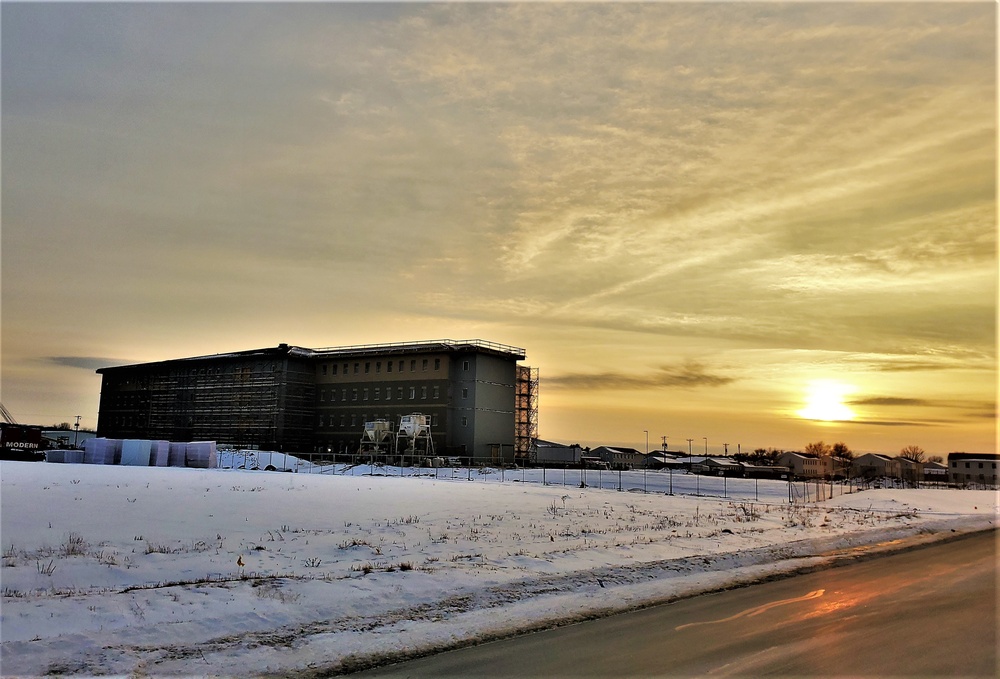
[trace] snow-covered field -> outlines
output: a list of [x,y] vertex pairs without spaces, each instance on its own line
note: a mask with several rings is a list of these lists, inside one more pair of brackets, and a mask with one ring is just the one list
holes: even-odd
[[665,472],[551,472],[522,471],[484,474],[462,469],[422,470],[423,476],[400,476],[400,470],[355,468],[336,475],[6,462],[0,464],[0,539],[2,543],[2,675],[11,676],[55,674],[246,675],[273,673],[301,674],[315,668],[350,669],[378,661],[637,607],[811,566],[851,555],[998,526],[1000,510],[996,491],[920,490],[871,490],[808,504],[789,504],[789,484],[776,481],[726,481]]

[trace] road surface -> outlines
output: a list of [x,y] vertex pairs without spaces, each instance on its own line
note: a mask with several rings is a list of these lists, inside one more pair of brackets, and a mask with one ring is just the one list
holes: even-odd
[[807,676],[930,676],[997,677],[997,536],[994,531],[786,579],[690,599],[639,611],[449,652],[353,675],[371,677],[498,677]]

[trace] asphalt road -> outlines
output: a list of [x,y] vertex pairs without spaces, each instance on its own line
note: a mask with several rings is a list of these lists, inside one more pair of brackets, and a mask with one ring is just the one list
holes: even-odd
[[772,582],[694,598],[639,611],[445,653],[355,675],[370,677],[598,677],[707,676],[928,676],[997,677],[997,533],[985,533]]

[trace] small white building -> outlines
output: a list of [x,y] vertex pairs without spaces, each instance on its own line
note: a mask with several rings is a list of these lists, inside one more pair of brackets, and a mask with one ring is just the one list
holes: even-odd
[[884,477],[895,478],[900,478],[900,466],[897,458],[877,453],[868,453],[854,458],[851,467],[851,476],[855,478],[872,479]]
[[812,454],[795,452],[784,452],[776,459],[775,464],[788,468],[793,477],[804,478],[825,478],[833,475],[833,459],[829,456],[820,456]]
[[948,483],[964,486],[995,486],[1000,485],[998,481],[998,470],[997,466],[1000,461],[1000,455],[985,453],[949,453],[948,458]]
[[612,469],[631,469],[644,468],[646,463],[646,455],[640,451],[632,448],[622,447],[601,446],[590,452],[592,456],[598,457]]
[[579,465],[584,454],[584,449],[578,444],[572,444],[568,445],[540,439],[536,439],[536,463],[542,465]]

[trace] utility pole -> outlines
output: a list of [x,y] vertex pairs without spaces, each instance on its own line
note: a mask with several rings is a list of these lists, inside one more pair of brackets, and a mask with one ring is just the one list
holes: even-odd
[[662,442],[662,447],[664,452],[668,451],[667,450],[667,440],[668,436],[666,435],[661,436]]
[[724,443],[724,454],[727,458],[728,456],[728,443]]
[[76,418],[75,428],[74,447],[76,450],[78,447],[78,436],[80,424],[81,415],[77,415]]

